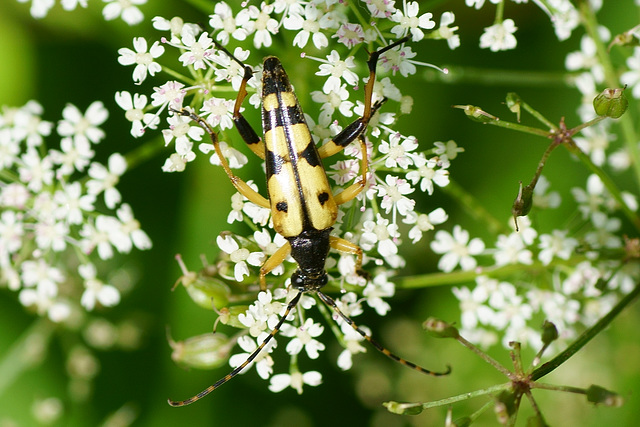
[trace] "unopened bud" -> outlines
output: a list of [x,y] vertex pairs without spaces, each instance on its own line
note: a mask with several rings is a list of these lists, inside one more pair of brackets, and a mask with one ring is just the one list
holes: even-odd
[[551,322],[545,320],[542,327],[543,331],[542,332],[541,338],[544,345],[547,346],[553,342],[553,341],[557,340],[559,335],[556,326]]
[[193,301],[199,306],[210,310],[222,308],[228,304],[231,291],[225,283],[217,279],[209,278],[199,278],[188,285],[184,285],[188,294]]
[[456,105],[452,107],[459,109],[462,109],[467,116],[471,119],[478,122],[482,123],[486,123],[499,120],[500,119],[486,112],[479,107],[474,106],[470,105]]
[[516,231],[518,231],[517,217],[522,216],[526,216],[530,211],[532,207],[533,203],[533,196],[534,186],[528,185],[523,187],[522,182],[520,182],[519,187],[519,191],[517,196],[513,203],[512,208],[512,213],[516,226]]
[[515,405],[515,398],[514,393],[505,390],[501,392],[497,398],[496,403],[494,407],[494,412],[496,416],[499,423],[505,425],[507,424],[511,416],[514,412],[516,408]]
[[607,88],[595,97],[593,103],[596,114],[612,118],[619,118],[625,113],[628,107],[628,101],[624,93],[624,88],[619,88],[613,89]]
[[606,406],[615,407],[620,407],[624,403],[624,399],[616,393],[605,389],[599,386],[595,385],[591,385],[587,391],[586,395],[588,401],[597,404],[602,404]]
[[459,333],[458,329],[451,325],[439,319],[431,317],[426,320],[423,324],[423,328],[429,332],[434,336],[440,338],[459,338]]
[[168,342],[173,350],[171,357],[176,363],[190,367],[202,369],[212,369],[224,365],[228,360],[230,351],[233,346],[231,341],[226,335],[218,333],[208,333],[201,335],[189,338],[183,341],[175,342],[171,340]]
[[219,318],[220,323],[237,328],[241,329],[245,329],[246,325],[242,324],[238,319],[238,314],[245,314],[249,307],[248,305],[235,305],[237,306],[225,307],[219,310]]
[[522,103],[521,98],[515,92],[509,92],[506,97],[506,104],[510,111],[516,114],[517,122],[520,122],[521,105]]

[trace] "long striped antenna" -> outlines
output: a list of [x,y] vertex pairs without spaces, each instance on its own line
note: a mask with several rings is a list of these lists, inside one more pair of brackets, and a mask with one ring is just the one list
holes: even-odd
[[193,397],[180,401],[175,401],[168,398],[168,403],[173,407],[179,407],[188,405],[204,397],[238,375],[244,368],[252,362],[278,332],[282,326],[291,311],[295,308],[299,301],[303,292],[299,291],[293,299],[289,303],[284,313],[275,327],[254,352],[240,365],[234,369],[228,374]]
[[424,368],[400,357],[391,352],[375,340],[358,326],[356,325],[354,321],[340,310],[334,300],[320,291],[316,291],[320,298],[326,305],[332,309],[357,332],[366,340],[379,351],[391,359],[419,372],[433,376],[441,376],[448,375],[451,371],[451,367],[447,365],[447,370],[443,372],[435,372]]

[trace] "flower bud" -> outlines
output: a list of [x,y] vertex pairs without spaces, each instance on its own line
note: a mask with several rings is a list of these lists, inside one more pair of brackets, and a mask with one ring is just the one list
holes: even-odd
[[183,341],[175,342],[171,340],[168,342],[173,350],[171,357],[176,363],[190,367],[202,369],[212,369],[224,365],[228,360],[230,351],[234,344],[226,335],[218,333],[207,333],[201,335],[189,338]]
[[624,403],[624,399],[616,393],[605,389],[599,386],[595,385],[591,385],[587,391],[586,395],[588,401],[597,404],[602,404],[606,406],[613,407],[620,407]]
[[628,107],[628,101],[624,93],[624,88],[619,88],[613,89],[607,88],[595,97],[593,103],[596,114],[612,118],[619,118],[625,113]]
[[542,327],[543,331],[542,332],[541,338],[544,345],[547,346],[557,339],[559,335],[556,326],[551,322],[545,320]]
[[383,404],[390,413],[401,415],[417,415],[423,412],[424,409],[422,404],[418,403],[402,403],[391,401],[389,402],[384,402]]
[[248,305],[235,305],[237,306],[225,307],[219,310],[219,317],[218,319],[222,324],[242,329],[247,328],[238,319],[238,315],[246,313],[249,307]]
[[530,185],[523,187],[522,182],[520,182],[519,186],[519,191],[517,196],[513,203],[512,208],[512,215],[513,215],[516,227],[516,231],[519,231],[517,220],[517,217],[522,216],[526,216],[530,211],[532,207],[533,203],[533,195],[534,187]]
[[199,306],[210,310],[222,308],[228,304],[231,291],[225,283],[219,280],[211,278],[200,278],[200,277],[189,284],[185,284],[185,287],[190,298]]
[[517,122],[520,122],[521,105],[522,103],[521,98],[515,92],[509,92],[506,97],[506,104],[510,111],[516,114]]
[[458,329],[451,325],[441,320],[431,317],[426,320],[423,324],[423,328],[429,332],[434,336],[440,338],[459,338],[459,333]]
[[496,399],[496,403],[494,407],[494,412],[500,424],[506,425],[511,417],[516,411],[515,400],[515,396],[513,392],[508,391],[504,390],[498,395]]
[[486,123],[499,120],[500,119],[486,112],[479,107],[474,106],[470,105],[455,105],[454,108],[462,109],[467,116],[471,119],[478,122],[482,123]]

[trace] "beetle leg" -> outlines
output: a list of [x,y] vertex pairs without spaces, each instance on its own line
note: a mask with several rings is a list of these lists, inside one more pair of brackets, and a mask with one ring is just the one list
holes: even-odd
[[266,290],[267,286],[266,281],[266,275],[281,264],[282,264],[287,257],[291,252],[291,246],[289,242],[287,242],[281,247],[265,261],[260,269],[260,286],[261,290]]
[[189,117],[205,130],[209,135],[215,150],[220,160],[222,166],[237,191],[252,202],[264,208],[270,208],[270,201],[254,190],[243,180],[235,175],[231,169],[226,158],[225,157],[222,152],[217,135],[205,119],[186,109],[180,110],[172,110],[181,115]]
[[370,278],[370,274],[362,269],[363,259],[363,250],[357,245],[345,239],[333,236],[330,236],[330,247],[340,252],[350,254],[356,255],[357,259],[356,260],[355,273],[364,278],[368,281]]
[[365,139],[364,136],[360,135],[359,140],[361,147],[362,156],[361,165],[361,176],[360,180],[351,185],[338,194],[334,195],[334,199],[336,204],[340,205],[352,200],[360,194],[365,189],[367,181],[368,165],[368,157]]

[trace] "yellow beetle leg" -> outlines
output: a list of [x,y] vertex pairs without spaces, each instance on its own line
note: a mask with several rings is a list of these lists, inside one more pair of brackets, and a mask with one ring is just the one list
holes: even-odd
[[351,185],[338,194],[334,195],[334,199],[338,205],[340,205],[352,200],[365,189],[367,180],[368,166],[368,157],[364,138],[361,134],[359,140],[361,147],[362,158],[361,163],[361,176],[359,181]]
[[220,160],[221,165],[232,183],[238,192],[254,203],[264,208],[270,208],[270,201],[254,190],[243,180],[235,175],[232,171],[220,147],[217,135],[206,121],[206,120],[194,113],[186,109],[182,109],[176,113],[189,117],[205,130],[209,135],[215,150]]
[[368,280],[370,279],[369,273],[362,269],[363,259],[363,250],[357,245],[345,239],[333,236],[330,236],[330,244],[331,248],[343,253],[352,254],[357,256],[355,270],[356,274]]
[[267,286],[266,281],[266,275],[281,264],[284,263],[283,262],[291,252],[291,246],[289,242],[287,242],[281,247],[265,261],[260,270],[260,286],[261,290],[266,290]]
[[265,149],[264,144],[261,143],[261,139],[252,127],[240,112],[240,109],[244,100],[248,94],[246,88],[248,80],[252,77],[253,72],[249,66],[245,66],[239,60],[238,63],[244,66],[244,76],[234,105],[233,118],[234,124],[240,135],[250,149],[263,160],[265,159]]

